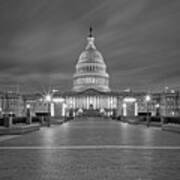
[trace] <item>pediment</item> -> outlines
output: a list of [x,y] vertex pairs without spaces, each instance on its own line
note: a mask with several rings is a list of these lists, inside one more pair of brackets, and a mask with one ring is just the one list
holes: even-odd
[[92,88],[90,89],[88,89],[81,92],[79,92],[79,94],[88,95],[98,95],[103,94],[106,92],[102,92]]

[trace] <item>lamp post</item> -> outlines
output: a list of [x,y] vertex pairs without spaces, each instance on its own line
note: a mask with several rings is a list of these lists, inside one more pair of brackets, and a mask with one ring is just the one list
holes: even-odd
[[148,128],[150,123],[149,110],[149,103],[151,100],[151,96],[150,95],[146,95],[145,99],[146,103],[146,113],[147,111],[146,120],[147,126]]
[[7,127],[11,127],[13,124],[13,112],[10,112],[7,120],[8,120]]
[[160,117],[158,116],[160,116],[159,107],[160,109],[160,104],[156,104],[155,106],[156,110],[156,116]]
[[27,124],[31,124],[31,117],[30,108],[30,104],[27,104],[26,107],[27,113],[26,111],[27,120]]
[[50,120],[51,116],[51,101],[52,99],[51,94],[47,94],[45,98],[45,99],[47,103],[48,108],[47,106],[48,109],[47,111],[48,111],[47,125],[49,128],[51,124]]

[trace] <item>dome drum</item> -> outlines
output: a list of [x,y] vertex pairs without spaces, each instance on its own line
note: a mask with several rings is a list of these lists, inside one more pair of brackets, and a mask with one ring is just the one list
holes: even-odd
[[94,78],[98,77],[103,78],[107,78],[108,80],[109,76],[107,73],[92,73],[94,74],[90,73],[77,73],[79,74],[74,74],[73,77],[75,81],[75,78],[89,77],[96,77]]
[[79,74],[84,73],[93,73],[106,74],[106,68],[107,67],[103,66],[98,65],[98,66],[95,64],[96,65],[92,64],[86,64],[88,65],[78,66],[76,68],[77,75],[79,72]]

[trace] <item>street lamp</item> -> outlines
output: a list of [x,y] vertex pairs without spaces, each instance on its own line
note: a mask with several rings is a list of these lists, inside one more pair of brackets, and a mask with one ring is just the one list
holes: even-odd
[[147,103],[148,102],[151,100],[151,96],[150,95],[146,95],[145,99]]
[[28,110],[30,108],[30,104],[27,104],[26,108],[27,107]]
[[149,127],[150,119],[149,114],[149,110],[148,106],[149,108],[149,103],[151,100],[151,96],[150,95],[146,95],[145,99],[146,103],[146,109],[147,113],[146,118],[147,127]]
[[50,123],[51,111],[51,104],[52,98],[51,94],[47,94],[45,97],[45,101],[47,102],[48,108],[48,113],[47,126],[50,127]]
[[47,94],[45,98],[46,101],[49,102],[51,101],[51,95],[49,94]]
[[26,106],[27,112],[26,116],[27,114],[27,124],[31,124],[31,119],[30,108],[30,104],[27,104]]
[[161,114],[159,112],[160,104],[156,104],[155,106],[156,110],[156,116],[159,116]]

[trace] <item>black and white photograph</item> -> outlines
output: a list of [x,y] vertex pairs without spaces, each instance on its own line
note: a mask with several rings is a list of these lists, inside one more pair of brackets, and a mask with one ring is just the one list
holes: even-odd
[[180,0],[175,0],[0,0],[0,180],[180,180]]

